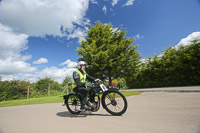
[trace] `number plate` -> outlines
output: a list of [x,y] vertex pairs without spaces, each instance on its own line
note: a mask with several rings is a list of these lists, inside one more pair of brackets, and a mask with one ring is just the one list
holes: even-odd
[[103,92],[104,92],[108,90],[104,84],[100,84],[100,86]]

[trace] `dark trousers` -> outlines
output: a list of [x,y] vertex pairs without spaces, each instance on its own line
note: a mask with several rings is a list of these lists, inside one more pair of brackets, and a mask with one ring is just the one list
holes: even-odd
[[84,106],[86,103],[87,98],[89,93],[89,89],[88,89],[84,87],[78,87],[76,88],[77,92],[80,92],[81,94],[81,106]]

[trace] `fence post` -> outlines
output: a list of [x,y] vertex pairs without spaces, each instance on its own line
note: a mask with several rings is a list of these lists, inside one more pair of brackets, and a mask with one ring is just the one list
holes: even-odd
[[66,87],[67,95],[69,92],[68,87],[68,83],[66,83]]
[[50,85],[49,83],[48,90],[48,96],[50,96]]
[[65,86],[62,94],[64,94],[65,90],[66,91],[68,95],[69,91],[68,88],[68,84],[67,82]]
[[30,86],[28,86],[27,91],[27,100],[29,98]]

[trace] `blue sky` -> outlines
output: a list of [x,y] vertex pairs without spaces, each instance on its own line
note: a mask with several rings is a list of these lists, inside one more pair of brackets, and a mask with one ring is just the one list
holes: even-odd
[[78,54],[75,50],[79,46],[80,42],[85,36],[90,24],[95,24],[95,22],[99,20],[103,23],[111,23],[113,27],[117,27],[120,25],[128,31],[125,37],[135,37],[135,41],[131,44],[134,45],[139,44],[137,51],[141,53],[142,58],[153,56],[156,52],[157,56],[161,53],[162,49],[166,49],[170,46],[174,46],[196,38],[200,38],[200,0],[61,0],[57,1],[43,0],[37,0],[33,1],[27,0],[0,0],[0,34],[1,38],[0,43],[0,75],[3,80],[14,80],[12,79],[27,80],[33,82],[37,81],[40,78],[49,77],[57,81],[61,82],[65,76],[70,76],[74,70],[73,66],[76,65]]

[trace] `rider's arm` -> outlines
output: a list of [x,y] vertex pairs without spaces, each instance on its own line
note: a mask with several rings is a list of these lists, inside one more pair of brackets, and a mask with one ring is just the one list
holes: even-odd
[[85,83],[80,82],[80,75],[76,72],[73,73],[73,78],[75,82],[75,84],[79,87],[84,87],[85,85]]
[[91,76],[86,73],[86,78],[90,80],[93,80],[94,82],[95,78]]

